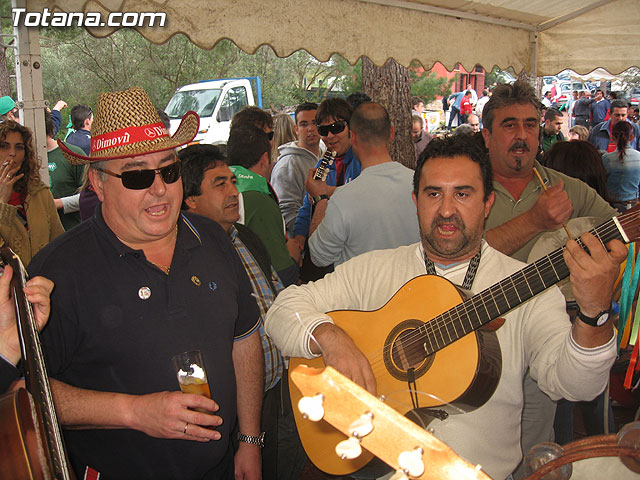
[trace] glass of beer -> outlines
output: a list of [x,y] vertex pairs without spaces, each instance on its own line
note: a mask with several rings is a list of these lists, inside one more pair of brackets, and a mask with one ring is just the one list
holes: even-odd
[[180,388],[183,393],[187,393],[203,395],[211,399],[211,395],[202,353],[198,350],[194,350],[181,353],[172,357],[172,361],[174,366]]

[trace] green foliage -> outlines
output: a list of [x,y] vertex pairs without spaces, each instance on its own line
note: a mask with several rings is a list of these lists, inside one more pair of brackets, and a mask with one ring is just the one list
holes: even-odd
[[335,55],[331,58],[335,63],[341,78],[341,90],[345,96],[358,92],[362,92],[362,61],[360,58],[353,66],[345,59],[339,55]]
[[[286,58],[278,58],[270,46],[262,46],[253,54],[245,53],[230,40],[222,40],[210,50],[201,49],[192,44],[187,37],[178,34],[162,45],[151,44],[133,29],[122,29],[105,38],[94,38],[81,28],[41,28],[41,49],[43,69],[43,85],[45,97],[52,106],[59,99],[66,101],[70,107],[79,104],[95,106],[99,92],[122,90],[136,85],[144,88],[158,107],[164,108],[177,88],[183,85],[209,79],[254,76],[262,77],[263,107],[277,110],[308,100],[319,102],[327,96],[338,94],[346,95],[362,90],[362,61],[352,65],[336,54],[327,62],[320,62],[305,51],[298,51]],[[428,101],[443,93],[451,84],[444,79],[438,79],[433,74],[417,76],[413,75],[412,94],[420,95]],[[63,123],[66,123],[70,108],[63,111]]]
[[451,92],[451,87],[456,77],[449,79],[442,77],[437,77],[434,72],[423,72],[419,73],[415,67],[418,65],[413,65],[410,69],[411,89],[411,96],[418,96],[424,100],[427,104],[435,100],[437,96],[448,96]]
[[487,73],[485,80],[485,85],[489,86],[491,85],[498,84],[509,83],[514,81],[516,77],[515,73],[512,69],[502,70],[495,65],[492,70]]
[[[325,63],[319,62],[305,51],[299,51],[286,58],[278,58],[269,46],[260,47],[253,56],[243,52],[232,41],[222,40],[212,50],[203,50],[192,44],[185,36],[177,35],[164,45],[152,45],[132,29],[122,29],[106,38],[96,39],[81,29],[44,29],[41,33],[47,38],[42,47],[43,68],[43,80],[45,96],[52,103],[62,98],[71,106],[81,103],[95,106],[99,92],[121,90],[136,85],[145,89],[157,106],[164,107],[179,86],[208,79],[253,76],[261,76],[264,106],[278,110],[287,105],[294,105],[316,93],[307,91],[309,86],[320,81],[326,86],[341,80],[342,70],[350,71],[354,69],[339,57]],[[353,73],[349,78],[358,76]]]
[[640,68],[632,67],[625,71],[620,74],[620,79],[625,88],[634,87],[640,87]]

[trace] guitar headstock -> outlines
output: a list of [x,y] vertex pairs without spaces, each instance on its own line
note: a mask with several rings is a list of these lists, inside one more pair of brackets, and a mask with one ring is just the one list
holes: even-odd
[[620,226],[623,230],[629,242],[632,242],[640,240],[640,204],[639,204],[621,214],[616,217]]
[[329,171],[328,167],[333,164],[334,161],[337,154],[337,152],[327,150],[323,156],[316,170],[314,177],[317,180],[326,181]]
[[440,480],[447,479],[492,480],[480,468],[469,463],[461,458],[447,445],[330,367],[315,369],[299,365],[291,374],[291,378],[304,396],[302,400],[306,400],[312,404],[308,417],[320,417],[351,438],[337,445],[337,450],[347,458],[357,453],[360,445],[377,456],[386,463],[398,471],[398,478],[408,478]]

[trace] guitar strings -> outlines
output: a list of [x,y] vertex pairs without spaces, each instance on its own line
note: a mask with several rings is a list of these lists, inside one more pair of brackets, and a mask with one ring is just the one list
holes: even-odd
[[[527,278],[527,274],[537,273],[543,283],[543,288],[547,283],[542,276],[552,273],[557,278],[557,272],[553,265],[563,256],[565,247],[563,246],[519,271],[455,306],[423,324],[424,333],[418,328],[403,339],[403,347],[407,349],[439,333],[445,345],[432,351],[432,354],[449,345],[463,336],[475,330],[472,325],[472,329],[462,335],[458,335],[454,322],[462,316],[469,316],[469,305],[477,314],[479,306],[489,313],[486,303],[487,299],[493,301],[496,309],[500,311],[495,298],[495,290],[500,290],[500,294],[505,298],[508,309],[498,314],[502,315],[522,304],[518,290],[526,285],[532,294],[525,299],[525,301],[536,295],[531,289],[531,285]],[[389,352],[394,344],[388,343],[378,350],[367,355],[373,371],[387,370],[384,361],[384,354]],[[607,238],[613,233],[619,233],[619,229],[611,219],[591,231],[600,241],[604,246],[603,236]],[[636,216],[635,212],[622,214],[616,218],[627,234],[627,228],[635,221],[630,218]],[[511,308],[508,293],[516,294],[518,305]],[[449,331],[449,326],[453,327],[455,334],[453,339]],[[514,285],[505,289],[502,283],[512,283]],[[575,239],[581,247],[586,248],[580,239]],[[449,341],[445,339],[443,331],[446,331]],[[560,266],[568,269],[564,261]],[[515,280],[515,276],[522,277]],[[545,287],[539,293],[549,287]],[[555,280],[554,284],[560,280]]]
[[[533,292],[526,276],[527,270],[530,274],[537,269],[540,276],[549,273],[553,266],[539,269],[539,265],[532,264],[513,275],[518,275],[521,279],[510,277],[476,295],[471,299],[459,304],[424,324],[424,333],[418,329],[413,335],[408,334],[403,343],[406,349],[415,344],[418,338],[421,343],[425,337],[436,336],[436,344],[440,343],[437,339],[438,332],[445,346],[462,337],[455,327],[455,321],[462,316],[468,316],[470,312],[484,309],[489,314],[486,302],[488,296],[493,302],[499,315],[504,314],[497,305],[494,292],[499,291],[506,301],[505,307],[509,310],[512,303],[522,303],[517,289],[526,285],[532,295],[527,295],[526,300],[532,296]],[[561,250],[547,256],[548,259],[558,259],[562,254],[563,248]],[[516,302],[509,302],[509,296],[514,299],[513,292],[518,298]],[[449,332],[449,325],[453,326],[454,338]],[[465,335],[476,329],[472,326],[471,331],[462,330]],[[385,345],[382,350],[388,352],[390,345]],[[434,353],[442,347],[433,350],[433,342],[431,346]],[[446,331],[449,341],[445,337],[443,331]],[[557,278],[555,270],[553,275]],[[504,284],[507,279],[506,289]]]
[[[473,297],[473,301],[467,301],[457,305],[443,314],[424,324],[427,334],[423,334],[418,330],[413,336],[422,339],[429,334],[439,333],[443,341],[448,344],[452,343],[454,341],[448,331],[448,325],[453,324],[454,326],[454,331],[457,335],[457,331],[455,328],[455,323],[445,318],[448,313],[449,319],[457,313],[459,317],[461,310],[466,316],[469,312],[469,309],[467,308],[470,304],[477,313],[478,307],[484,308],[488,312],[486,305],[486,293],[492,293],[491,290],[497,290],[502,281],[495,285]],[[519,287],[521,288],[525,283],[530,290],[529,282],[527,282],[525,275],[527,270],[530,272],[536,269],[536,265],[532,264],[513,275],[524,274],[519,276],[524,277],[524,281],[516,282],[512,281],[514,286],[506,289],[518,294],[517,289]],[[617,231],[617,228],[613,222],[610,221],[611,225],[604,224],[597,228],[594,232],[598,237],[602,235]],[[564,250],[564,246],[563,248],[547,256],[547,259],[553,259],[557,260]],[[545,274],[549,274],[550,270],[545,264],[545,269],[539,269],[539,273],[541,277]],[[447,336],[449,336],[449,342],[446,341],[442,332],[443,328],[447,330]],[[628,224],[626,215],[620,219],[622,224]],[[388,351],[390,345],[385,345],[382,349]],[[415,342],[415,340],[413,341],[409,340],[407,347]],[[503,289],[502,294],[506,296],[508,292]],[[404,342],[407,343],[407,339],[411,336],[409,334]],[[549,265],[553,270],[553,262]],[[456,336],[455,339],[456,340],[462,336]],[[508,298],[506,306],[509,307]],[[492,300],[494,295],[489,295]],[[375,357],[380,353],[376,352]],[[516,303],[521,304],[520,300]],[[379,361],[375,360],[373,361],[377,363]],[[507,279],[502,279],[505,280],[510,279],[507,276]],[[436,320],[440,318],[440,322]],[[438,350],[434,350],[433,354]],[[544,260],[544,258],[540,260]],[[505,313],[503,312],[499,314]]]

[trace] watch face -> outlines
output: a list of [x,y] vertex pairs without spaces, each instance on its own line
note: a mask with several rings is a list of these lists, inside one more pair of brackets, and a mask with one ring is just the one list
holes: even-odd
[[599,316],[599,317],[597,320],[597,326],[601,326],[605,324],[609,317],[609,313],[607,312],[606,312]]

